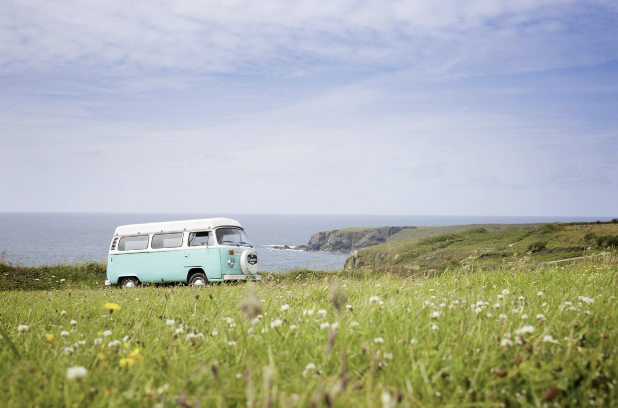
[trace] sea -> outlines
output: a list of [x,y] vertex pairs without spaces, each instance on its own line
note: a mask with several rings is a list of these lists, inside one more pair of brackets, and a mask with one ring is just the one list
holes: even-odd
[[559,216],[423,216],[409,215],[283,215],[261,214],[152,214],[116,213],[44,213],[0,212],[0,261],[27,266],[60,264],[91,261],[104,262],[116,227],[121,225],[217,217],[225,217],[239,220],[259,256],[260,271],[285,272],[297,269],[340,270],[349,254],[275,249],[274,246],[295,246],[307,244],[313,233],[351,227],[410,226],[437,226],[500,223],[532,223],[608,221],[613,217]]

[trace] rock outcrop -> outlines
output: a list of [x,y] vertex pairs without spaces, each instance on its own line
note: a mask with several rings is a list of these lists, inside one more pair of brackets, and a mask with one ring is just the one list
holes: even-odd
[[417,227],[378,227],[380,228],[354,229],[338,230],[319,232],[313,235],[307,245],[296,248],[310,251],[343,252],[349,252],[353,249],[358,249],[380,244],[387,242],[391,236],[405,229]]

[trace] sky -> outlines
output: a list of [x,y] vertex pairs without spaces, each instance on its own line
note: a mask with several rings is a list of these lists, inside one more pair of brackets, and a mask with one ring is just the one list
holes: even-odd
[[0,16],[0,211],[303,214],[520,215],[585,216],[618,216],[618,3],[613,0],[425,0],[199,1],[135,0],[130,2],[114,0],[75,1],[3,0]]

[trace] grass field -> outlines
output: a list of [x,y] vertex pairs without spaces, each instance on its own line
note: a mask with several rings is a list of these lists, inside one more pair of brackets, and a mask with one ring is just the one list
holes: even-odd
[[393,236],[393,241],[383,244],[360,249],[346,260],[345,269],[356,269],[369,268],[374,270],[406,272],[434,270],[440,272],[453,267],[493,269],[523,264],[536,264],[560,261],[567,259],[588,256],[598,256],[603,253],[615,251],[618,246],[618,218],[615,222],[595,223],[548,224],[540,226],[531,224],[512,225],[506,229],[504,224],[490,224],[483,226],[467,226],[427,227],[404,230]]
[[426,277],[365,272],[324,274],[305,271],[269,276],[257,285],[215,285],[200,288],[159,286],[122,290],[87,284],[73,286],[70,278],[51,290],[0,291],[2,338],[0,352],[0,400],[5,407],[110,407],[114,406],[173,407],[224,406],[249,407],[329,406],[404,407],[457,406],[617,406],[618,340],[616,296],[618,261],[612,254],[578,261],[567,266],[554,265],[538,266],[514,265],[491,271],[455,267],[438,276]]

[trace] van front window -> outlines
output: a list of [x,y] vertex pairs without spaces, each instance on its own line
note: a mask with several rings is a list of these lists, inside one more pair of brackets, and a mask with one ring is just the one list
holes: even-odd
[[239,246],[252,246],[248,243],[248,239],[245,233],[242,229],[234,228],[220,228],[216,230],[216,237],[218,243],[223,245],[227,244]]

